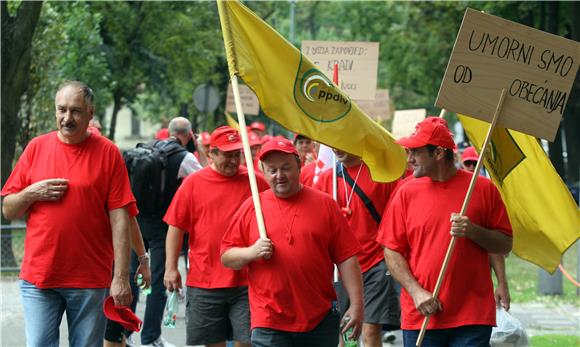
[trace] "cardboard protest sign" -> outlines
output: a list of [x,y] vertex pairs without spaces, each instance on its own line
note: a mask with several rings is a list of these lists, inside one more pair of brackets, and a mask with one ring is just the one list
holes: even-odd
[[416,125],[427,117],[427,109],[410,109],[408,110],[403,110],[395,111],[391,132],[396,139],[400,139],[402,137],[409,137],[414,130]]
[[580,58],[580,44],[576,42],[516,23],[471,9],[467,9],[437,97],[436,106],[448,110],[491,122],[503,87],[508,91],[497,126],[516,130],[552,141],[555,136],[578,69]]
[[339,74],[339,86],[341,90],[348,94],[351,99],[360,100],[371,100],[375,98],[377,79],[379,47],[379,42],[345,42],[323,41],[303,41],[301,49],[303,54],[307,57],[332,81],[334,64],[338,64]]
[[374,100],[355,100],[356,104],[368,115],[373,119],[379,121],[391,119],[392,116],[391,111],[389,90],[385,89],[377,89]]
[[[260,107],[259,102],[257,97],[251,89],[247,85],[239,84],[240,99],[241,97],[243,111],[245,115],[259,115],[259,111]],[[230,113],[237,113],[233,94],[231,81],[228,86],[226,104],[226,111]]]

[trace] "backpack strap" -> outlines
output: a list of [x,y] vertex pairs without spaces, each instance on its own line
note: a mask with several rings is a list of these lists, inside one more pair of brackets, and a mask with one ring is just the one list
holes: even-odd
[[167,157],[168,157],[176,153],[182,152],[187,150],[180,144],[176,142],[178,141],[173,139],[169,139],[167,140],[156,140],[152,142],[152,146],[153,146],[164,152]]
[[361,199],[365,205],[375,222],[380,225],[381,221],[381,217],[370,198],[366,195],[359,185],[356,185],[352,177],[348,174],[347,170],[341,170],[342,164],[338,163],[336,173],[337,171],[337,177],[342,177],[354,190]]

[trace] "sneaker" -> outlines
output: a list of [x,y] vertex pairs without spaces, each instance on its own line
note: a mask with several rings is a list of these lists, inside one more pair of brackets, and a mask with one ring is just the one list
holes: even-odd
[[143,347],[177,347],[167,341],[161,336],[160,335],[157,339],[150,344],[144,345],[141,346]]
[[139,346],[138,343],[137,343],[132,340],[132,336],[128,336],[130,337],[126,337],[126,347],[137,347]]
[[396,339],[396,335],[393,332],[389,331],[385,333],[382,339],[382,340],[384,343],[388,343],[392,344],[394,343]]

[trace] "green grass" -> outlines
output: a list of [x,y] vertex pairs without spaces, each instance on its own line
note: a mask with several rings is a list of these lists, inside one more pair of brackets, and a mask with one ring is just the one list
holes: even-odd
[[[563,295],[552,296],[538,295],[539,267],[520,258],[512,253],[506,260],[506,268],[511,298],[512,302],[531,302],[562,303],[568,303],[580,305],[580,296],[577,296],[575,285],[568,280],[565,276],[562,276],[563,287]],[[569,248],[563,257],[562,264],[570,275],[577,281],[577,256],[578,246],[575,244]]]
[[531,337],[530,347],[574,347],[580,346],[580,336],[562,335],[542,335],[540,336],[535,336]]

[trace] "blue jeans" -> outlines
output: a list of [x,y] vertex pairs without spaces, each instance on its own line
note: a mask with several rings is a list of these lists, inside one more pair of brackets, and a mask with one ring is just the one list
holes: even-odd
[[69,346],[102,347],[106,321],[103,311],[103,303],[108,294],[108,288],[89,289],[81,288],[62,288],[40,289],[27,281],[21,280],[20,284],[22,301],[24,308],[25,327],[27,346],[32,347],[59,347],[59,328],[63,314],[66,310],[67,321],[69,332]]
[[252,330],[251,337],[251,342],[253,347],[269,347],[273,346],[280,347],[336,347],[338,343],[340,313],[336,310],[332,309],[318,325],[311,331],[301,333],[289,332],[266,328],[256,328]]
[[[445,329],[438,329],[428,330],[426,333],[422,343],[422,347],[489,347],[492,327],[483,325],[468,325],[460,327]],[[415,347],[420,330],[403,330],[403,335],[404,347]]]
[[[141,344],[150,344],[161,336],[161,327],[165,306],[167,299],[166,288],[164,287],[163,280],[165,269],[165,260],[166,256],[165,245],[167,225],[161,221],[157,222],[138,217],[138,221],[140,226],[145,244],[145,248],[149,251],[151,259],[150,263],[151,269],[151,283],[152,291],[146,298],[146,303],[145,312],[141,334]],[[134,299],[131,307],[135,312],[139,297],[138,288],[134,282],[130,280]],[[133,251],[132,258],[132,263],[131,278],[134,278],[135,273],[139,264],[135,253]]]

